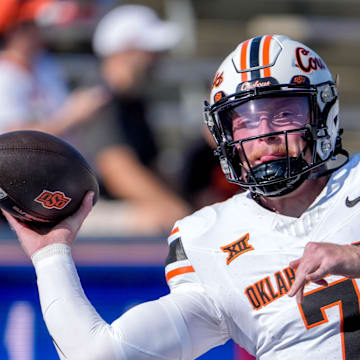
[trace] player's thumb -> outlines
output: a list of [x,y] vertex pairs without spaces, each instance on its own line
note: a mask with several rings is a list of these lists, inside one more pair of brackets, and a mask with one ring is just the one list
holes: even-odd
[[77,232],[80,228],[82,224],[92,209],[93,203],[94,192],[90,191],[84,196],[84,198],[80,207],[75,213],[66,219],[64,221],[68,227],[70,227],[71,231],[73,232]]

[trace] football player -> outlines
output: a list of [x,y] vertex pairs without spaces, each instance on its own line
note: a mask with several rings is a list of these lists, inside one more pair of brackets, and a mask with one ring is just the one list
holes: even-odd
[[231,338],[258,359],[307,359],[319,356],[323,359],[360,359],[360,322],[359,299],[360,257],[359,240],[360,192],[357,180],[360,176],[360,155],[350,158],[341,145],[337,88],[324,61],[310,48],[285,36],[267,35],[245,40],[226,58],[215,75],[209,102],[205,104],[205,120],[217,144],[217,153],[227,179],[249,190],[224,202],[207,207],[177,222],[169,238],[169,255],[166,261],[166,278],[172,292],[160,299],[133,307],[111,324],[105,323],[90,304],[82,290],[71,255],[71,246],[82,222],[91,208],[91,194],[87,195],[80,210],[46,235],[39,235],[25,227],[7,213],[7,217],[36,268],[43,316],[61,359],[193,359]]

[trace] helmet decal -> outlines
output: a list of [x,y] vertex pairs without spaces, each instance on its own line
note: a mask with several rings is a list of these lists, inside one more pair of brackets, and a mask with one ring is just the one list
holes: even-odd
[[273,78],[269,77],[269,78],[258,79],[244,82],[240,84],[239,85],[237,89],[239,91],[247,91],[256,88],[264,87],[276,84],[278,84],[277,80]]
[[291,79],[290,83],[292,83],[300,85],[305,84],[310,85],[310,81],[308,77],[301,75],[297,75],[295,76]]
[[242,72],[241,77],[242,82],[247,81],[248,79],[248,73],[247,73],[249,66],[247,66],[248,62],[247,59],[247,55],[248,47],[250,40],[246,40],[242,45],[240,55],[240,68],[239,72]]
[[256,79],[260,77],[260,70],[258,69],[260,65],[259,56],[260,42],[262,37],[257,37],[252,40],[250,48],[250,69],[254,69],[255,70],[251,70],[251,75],[252,79]]
[[315,71],[320,69],[321,70],[326,70],[326,66],[320,57],[314,56],[315,57],[309,56],[310,52],[310,51],[305,49],[302,47],[297,47],[295,51],[295,53],[296,65],[303,71],[307,73],[311,72],[313,70]]
[[256,79],[262,77],[271,77],[271,67],[275,62],[281,50],[281,47],[276,39],[274,39],[272,35],[268,35],[264,36],[260,36],[243,42],[239,52],[240,66],[237,65],[239,61],[234,61],[234,65],[238,73],[241,73],[241,78],[242,82]]
[[264,40],[263,51],[263,57],[262,55],[263,62],[263,66],[267,66],[268,67],[264,68],[264,77],[269,77],[271,76],[270,59],[270,45],[272,38],[272,36],[266,36]]
[[225,95],[223,92],[224,91],[217,91],[219,92],[215,93],[214,98],[214,102],[216,102],[223,98]]
[[224,80],[223,76],[224,72],[220,72],[222,73],[216,73],[216,74],[212,83],[212,89],[215,88],[219,87],[223,81]]

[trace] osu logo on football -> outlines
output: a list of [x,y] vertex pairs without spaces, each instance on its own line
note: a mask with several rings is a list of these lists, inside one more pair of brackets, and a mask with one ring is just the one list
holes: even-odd
[[65,196],[64,192],[58,191],[52,192],[47,190],[43,190],[43,192],[33,200],[39,203],[44,207],[48,209],[63,209],[71,200],[71,198]]

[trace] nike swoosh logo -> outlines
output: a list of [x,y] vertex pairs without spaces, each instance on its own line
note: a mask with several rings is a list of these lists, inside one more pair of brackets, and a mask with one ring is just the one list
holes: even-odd
[[345,203],[347,207],[352,207],[356,205],[356,204],[360,202],[360,195],[359,197],[352,199],[354,200],[349,200],[349,199],[347,196]]

